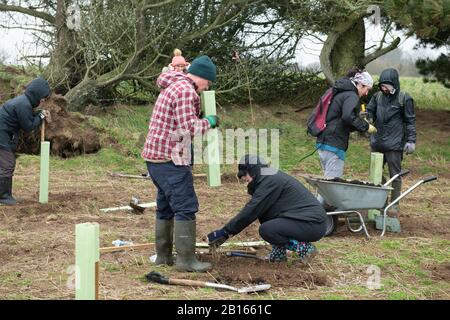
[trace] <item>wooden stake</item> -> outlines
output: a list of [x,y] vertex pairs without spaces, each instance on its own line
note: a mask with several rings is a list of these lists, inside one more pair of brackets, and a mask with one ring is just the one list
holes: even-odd
[[45,119],[42,120],[41,129],[41,143],[45,141]]
[[[384,155],[381,153],[372,152],[374,153],[371,153],[370,170],[370,179],[369,177],[370,182],[374,183],[375,184],[381,184],[382,180],[383,166],[383,159]],[[374,221],[377,215],[381,215],[379,210],[372,209],[368,211],[368,217],[369,221]]]
[[77,269],[76,278],[76,295],[75,293],[76,300],[93,300],[98,298],[99,266],[98,267],[99,257],[99,227],[98,223],[84,223],[82,224],[77,224],[75,233],[76,237],[75,251],[76,255],[76,271]]
[[95,300],[99,300],[99,261],[96,261],[95,264]]
[[[208,168],[207,172],[208,184],[211,187],[221,186],[220,162],[219,145],[219,140],[218,129],[216,128],[214,129],[209,129],[206,134],[207,136],[207,160]],[[204,91],[202,94],[202,105],[204,110],[205,116],[216,115],[216,110],[215,91]]]

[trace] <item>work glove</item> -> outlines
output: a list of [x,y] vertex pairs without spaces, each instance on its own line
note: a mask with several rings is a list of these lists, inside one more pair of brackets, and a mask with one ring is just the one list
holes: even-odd
[[369,124],[369,129],[366,131],[370,134],[374,134],[378,132],[377,131],[376,127],[372,126],[374,125]]
[[205,117],[208,121],[210,124],[211,128],[215,128],[219,126],[219,118],[217,116],[213,115],[210,115]]
[[367,131],[367,133],[372,134],[378,133],[377,132],[377,131],[376,127],[371,124],[367,119],[364,120],[368,123],[369,127]]
[[407,142],[404,147],[404,151],[406,154],[410,154],[414,153],[415,149],[415,143],[409,142]]
[[229,237],[228,233],[223,229],[219,229],[210,233],[207,235],[208,239],[208,243],[210,247],[214,247],[214,248],[218,247],[224,243]]

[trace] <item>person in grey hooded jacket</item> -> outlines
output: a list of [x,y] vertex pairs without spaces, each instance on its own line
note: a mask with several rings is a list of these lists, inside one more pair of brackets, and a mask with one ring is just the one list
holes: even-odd
[[[379,81],[379,85],[380,91],[373,95],[367,107],[367,111],[369,120],[374,123],[378,131],[376,134],[371,136],[371,147],[373,152],[379,152],[384,154],[384,164],[388,164],[390,177],[401,172],[401,162],[403,158],[403,151],[407,154],[411,154],[415,151],[416,137],[414,102],[411,96],[407,93],[400,91],[399,72],[391,67],[382,71]],[[392,184],[393,190],[391,194],[391,201],[400,196],[402,183],[401,178],[397,178]],[[398,216],[399,212],[399,205],[393,206],[389,213],[393,216]]]
[[18,96],[8,101],[0,107],[0,204],[10,205],[14,205],[18,202],[12,197],[12,178],[15,170],[16,160],[15,153],[19,140],[20,129],[26,132],[30,132],[39,127],[46,117],[50,116],[50,112],[46,110],[36,113],[32,111],[50,96],[51,91],[48,83],[45,79],[38,77],[30,82],[26,87],[24,94]]

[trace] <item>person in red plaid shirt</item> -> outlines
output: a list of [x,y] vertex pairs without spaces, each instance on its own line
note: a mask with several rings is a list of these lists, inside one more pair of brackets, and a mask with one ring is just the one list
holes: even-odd
[[193,183],[193,177],[190,165],[191,157],[191,141],[193,136],[197,134],[204,134],[207,130],[218,126],[218,116],[209,116],[200,120],[200,100],[199,93],[208,89],[212,82],[216,80],[216,67],[209,57],[204,55],[195,59],[189,68],[187,74],[180,72],[174,72],[162,73],[157,80],[157,84],[161,90],[151,117],[147,138],[141,155],[147,163],[148,172],[158,191],[155,230],[155,243],[157,255],[156,264],[173,265],[172,249],[173,245],[173,234],[175,230],[175,244],[177,252],[176,267],[178,271],[204,272],[211,268],[211,264],[198,261],[195,255],[196,237],[196,214],[199,206]]

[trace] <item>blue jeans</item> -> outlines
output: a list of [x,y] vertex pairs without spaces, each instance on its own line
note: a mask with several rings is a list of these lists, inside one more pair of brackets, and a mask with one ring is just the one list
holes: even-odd
[[190,166],[176,166],[173,162],[161,163],[155,163],[147,162],[147,166],[149,174],[154,184],[157,188],[157,207],[156,211],[157,219],[164,220],[170,220],[174,219],[178,221],[184,221],[195,220],[195,216],[199,206],[197,197],[194,189],[192,172]]

